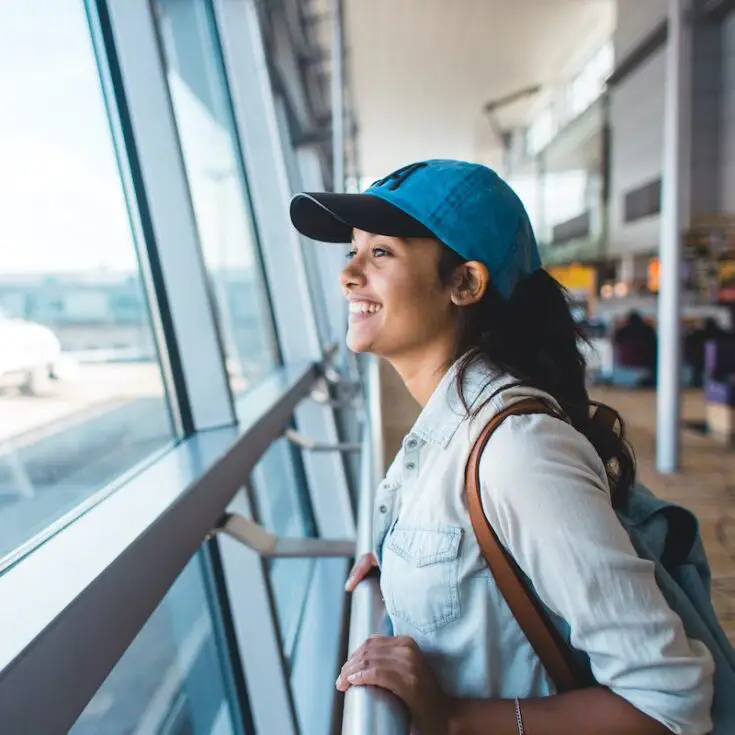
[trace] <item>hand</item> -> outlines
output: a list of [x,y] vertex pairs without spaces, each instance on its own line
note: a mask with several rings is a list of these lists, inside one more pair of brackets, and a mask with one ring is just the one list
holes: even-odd
[[368,574],[371,569],[378,566],[378,563],[374,553],[370,552],[362,555],[360,559],[355,564],[350,572],[345,585],[345,591],[352,592],[360,581]]
[[389,690],[406,704],[413,724],[422,735],[445,735],[450,729],[454,700],[441,690],[416,642],[408,637],[370,636],[350,657],[344,665],[336,682],[337,689],[344,692],[351,686],[377,686]]

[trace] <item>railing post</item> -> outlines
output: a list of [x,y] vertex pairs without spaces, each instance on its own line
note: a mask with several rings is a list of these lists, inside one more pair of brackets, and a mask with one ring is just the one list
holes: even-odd
[[[379,359],[371,356],[368,361],[366,386],[369,415],[369,429],[365,434],[361,466],[361,481],[358,514],[357,557],[372,549],[372,513],[376,487],[384,473],[382,425],[380,402]],[[410,727],[407,710],[399,698],[385,690],[373,687],[351,687],[346,693],[342,735],[408,735]],[[370,635],[390,633],[386,630],[387,619],[378,579],[368,578],[359,583],[352,595],[349,643],[349,652],[355,651]]]

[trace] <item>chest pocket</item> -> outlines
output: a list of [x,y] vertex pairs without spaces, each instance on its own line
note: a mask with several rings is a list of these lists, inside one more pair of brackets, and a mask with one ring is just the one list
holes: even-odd
[[427,528],[420,528],[397,525],[388,536],[384,545],[381,581],[387,609],[391,617],[405,622],[424,633],[432,632],[458,618],[460,614],[458,579],[459,549],[462,532],[460,528],[446,526]]

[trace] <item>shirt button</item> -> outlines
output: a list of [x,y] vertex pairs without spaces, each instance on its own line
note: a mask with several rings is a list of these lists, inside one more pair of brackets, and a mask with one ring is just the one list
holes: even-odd
[[412,462],[408,462],[405,466],[407,470],[411,471],[415,469],[416,465]]
[[388,513],[387,512],[388,509],[386,505],[381,505],[379,508],[379,512],[382,514]]
[[406,448],[409,449],[415,449],[418,443],[416,439],[412,438],[406,441]]

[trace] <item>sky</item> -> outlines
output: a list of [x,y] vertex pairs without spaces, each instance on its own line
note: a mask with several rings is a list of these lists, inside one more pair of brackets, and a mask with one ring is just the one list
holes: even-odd
[[81,0],[27,0],[0,4],[0,101],[0,169],[0,271],[11,273],[79,271],[100,268],[131,271],[136,268],[135,252],[84,9]]
[[[100,270],[132,272],[137,268],[136,253],[84,7],[82,0],[26,0],[0,4],[0,272],[7,274],[78,272]],[[250,235],[238,178],[214,181],[208,172],[234,168],[226,133],[180,79],[171,73],[172,89],[186,142],[195,203],[206,258],[209,265],[224,260],[230,268],[252,264]]]

